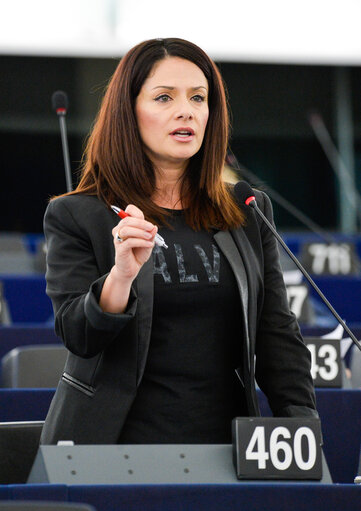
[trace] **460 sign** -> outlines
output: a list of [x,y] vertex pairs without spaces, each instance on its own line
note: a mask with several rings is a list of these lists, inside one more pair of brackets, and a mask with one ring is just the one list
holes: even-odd
[[238,479],[291,479],[319,480],[322,476],[321,432],[319,419],[313,418],[235,418],[232,425],[233,429],[233,458]]

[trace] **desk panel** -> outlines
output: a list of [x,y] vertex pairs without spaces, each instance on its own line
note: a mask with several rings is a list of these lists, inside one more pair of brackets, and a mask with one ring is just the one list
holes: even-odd
[[[322,485],[283,483],[263,483],[239,482],[233,485],[150,485],[78,486],[46,485],[17,485],[9,486],[9,497],[13,500],[50,500],[88,503],[96,507],[97,511],[282,511],[356,511],[360,510],[361,487],[354,485]],[[0,492],[0,499],[6,498]]]

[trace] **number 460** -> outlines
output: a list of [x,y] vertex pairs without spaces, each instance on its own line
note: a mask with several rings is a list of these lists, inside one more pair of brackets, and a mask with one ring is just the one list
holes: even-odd
[[[315,436],[311,429],[306,427],[301,427],[296,430],[293,440],[293,450],[290,444],[283,440],[279,440],[279,438],[290,439],[291,435],[290,431],[285,427],[281,426],[274,429],[270,435],[269,444],[269,453],[266,449],[265,430],[264,426],[257,426],[253,433],[246,450],[246,460],[258,460],[258,469],[266,469],[266,462],[270,459],[273,466],[278,470],[285,470],[289,468],[294,457],[296,465],[302,470],[310,470],[315,465],[317,453]],[[302,440],[304,436],[308,443],[308,459],[303,459],[302,446]]]

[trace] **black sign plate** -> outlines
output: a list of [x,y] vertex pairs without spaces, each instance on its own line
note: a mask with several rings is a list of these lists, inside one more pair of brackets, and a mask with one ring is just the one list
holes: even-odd
[[321,427],[319,419],[306,417],[298,418],[248,418],[238,417],[232,420],[233,446],[233,461],[238,479],[320,480],[322,475]]
[[304,341],[311,353],[311,372],[315,387],[337,388],[341,388],[343,383],[342,378],[342,364],[340,350],[340,340],[330,339],[325,339],[313,337],[305,337]]
[[354,243],[345,242],[333,243],[314,242],[312,243],[306,243],[302,246],[301,253],[301,262],[309,273],[316,275],[323,275],[342,276],[360,274],[360,263]]

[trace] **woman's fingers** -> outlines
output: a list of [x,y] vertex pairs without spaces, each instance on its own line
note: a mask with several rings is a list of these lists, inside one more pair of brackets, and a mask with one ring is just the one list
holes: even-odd
[[129,205],[126,209],[127,216],[121,220],[112,230],[115,248],[115,266],[117,274],[123,277],[134,279],[138,273],[141,267],[149,258],[155,243],[154,239],[158,229],[156,226],[144,219],[143,212],[133,205]]
[[[120,221],[116,227],[114,227],[112,231],[113,237],[117,234],[116,233],[122,229],[136,229],[140,231],[153,233],[155,228],[155,233],[158,228],[151,223],[143,219],[132,217],[126,217]],[[135,231],[132,232],[136,235]]]
[[120,236],[119,238],[115,237],[115,243],[117,244],[121,244],[122,248],[126,250],[144,248],[150,248],[154,246],[154,240],[147,240],[139,238],[124,238]]
[[[117,226],[113,228],[112,232],[115,244],[121,243],[123,249],[148,248],[153,246],[154,242],[154,238],[158,230],[156,226],[144,219],[143,214],[139,209],[134,206],[128,206],[128,209],[133,212],[131,213],[139,216],[130,216],[126,217],[119,222]],[[147,244],[139,243],[140,240],[144,240],[152,242]],[[126,243],[124,246],[124,242],[129,240],[133,240],[132,243]]]
[[126,207],[125,212],[132,217],[142,219],[144,219],[144,215],[142,211],[134,205],[132,204],[130,204]]
[[113,234],[117,239],[117,235],[124,240],[130,238],[137,238],[151,240],[154,236],[154,235],[152,231],[150,231],[122,224],[117,228]]

